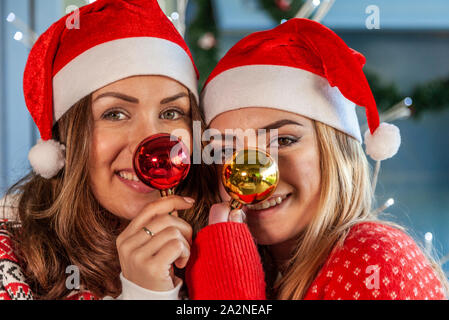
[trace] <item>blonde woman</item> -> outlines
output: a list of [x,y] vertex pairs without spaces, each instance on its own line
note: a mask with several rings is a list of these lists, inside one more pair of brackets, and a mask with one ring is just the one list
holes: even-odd
[[[195,241],[187,276],[191,298],[232,299],[446,299],[447,281],[439,266],[426,257],[411,238],[399,226],[379,220],[373,212],[371,182],[369,165],[362,147],[362,139],[355,111],[355,104],[365,107],[369,130],[365,135],[366,150],[372,158],[379,161],[393,156],[397,151],[400,141],[398,129],[392,125],[380,124],[374,99],[362,70],[365,61],[363,56],[349,48],[335,33],[318,23],[304,19],[293,19],[271,30],[252,34],[235,45],[219,63],[209,78],[202,95],[204,112],[209,127],[232,139],[214,140],[214,150],[236,149],[236,145],[276,150],[280,173],[280,181],[274,195],[260,204],[244,206],[244,213],[229,209],[229,197],[221,186],[218,191],[224,203],[212,207],[209,219],[211,225],[200,231]],[[233,138],[229,133],[249,131],[258,133],[257,145],[236,134]],[[263,263],[265,277],[262,281],[251,272]],[[252,236],[259,249],[260,263],[252,243]],[[245,220],[246,224],[227,222],[229,215],[234,221]],[[222,240],[230,234],[234,241]],[[197,281],[200,273],[204,282]],[[221,169],[218,165],[218,177]]]
[[[139,143],[148,136],[182,129],[192,135],[192,120],[202,121],[198,105],[197,83],[198,75],[187,45],[154,0],[100,0],[79,9],[81,29],[67,29],[65,17],[53,24],[39,39],[31,51],[24,76],[24,88],[26,104],[40,131],[42,140],[31,150],[29,157],[34,171],[12,188],[0,213],[8,219],[0,221],[0,299],[146,299],[178,299],[183,280],[180,271],[189,260],[193,221],[200,226],[201,212],[207,209],[210,174],[204,167],[193,165],[189,175],[177,190],[177,196],[161,198],[159,192],[139,182],[133,169],[133,154]],[[186,137],[185,144],[199,146],[199,142]],[[168,214],[176,210],[187,219]]]

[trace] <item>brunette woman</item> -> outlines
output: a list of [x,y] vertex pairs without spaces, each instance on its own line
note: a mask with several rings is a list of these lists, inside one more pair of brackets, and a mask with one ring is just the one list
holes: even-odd
[[[31,150],[29,158],[34,171],[10,189],[3,207],[7,220],[2,221],[0,231],[0,258],[1,268],[0,299],[92,299],[96,298],[141,299],[178,299],[183,280],[182,273],[172,271],[184,268],[189,258],[193,230],[190,224],[203,225],[201,212],[207,209],[209,184],[212,180],[206,168],[194,164],[189,175],[176,191],[178,195],[161,198],[159,191],[148,187],[138,180],[133,169],[133,154],[138,144],[147,137],[158,133],[187,132],[183,139],[191,150],[200,143],[191,138],[193,120],[202,122],[198,106],[197,82],[198,74],[187,45],[154,0],[100,0],[79,9],[79,29],[69,29],[66,16],[54,24],[41,36],[31,51],[24,75],[24,88],[26,104],[40,131],[42,140]],[[178,210],[181,217],[168,214]],[[75,279],[78,272],[79,288]]]

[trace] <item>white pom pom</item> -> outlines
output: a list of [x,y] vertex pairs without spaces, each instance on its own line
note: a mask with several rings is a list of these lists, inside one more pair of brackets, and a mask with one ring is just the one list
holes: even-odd
[[41,176],[46,179],[49,179],[55,176],[65,165],[65,147],[58,142],[54,140],[42,141],[44,140],[39,140],[37,144],[31,149],[29,153],[28,158],[35,173]]
[[377,161],[382,161],[392,157],[397,153],[401,143],[401,138],[399,128],[391,124],[385,123],[381,123],[372,136],[369,130],[365,131],[365,137],[366,153],[373,159]]

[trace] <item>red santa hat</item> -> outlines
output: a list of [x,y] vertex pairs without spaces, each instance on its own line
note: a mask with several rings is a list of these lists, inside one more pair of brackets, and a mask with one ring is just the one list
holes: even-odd
[[375,160],[384,160],[396,154],[400,144],[400,136],[398,127],[384,123],[380,124],[375,100],[362,69],[365,63],[365,57],[347,46],[341,38],[328,28],[314,21],[294,18],[271,30],[254,33],[239,41],[220,61],[207,80],[201,96],[206,120],[208,124],[217,116],[228,111],[249,107],[265,107],[293,112],[329,125],[349,135],[362,142],[355,106],[365,107],[369,129],[365,135],[366,152]]
[[84,97],[109,84],[128,77],[140,75],[160,75],[169,77],[179,82],[188,88],[198,100],[197,85],[199,76],[191,54],[184,40],[160,8],[156,0],[100,0],[83,7],[79,11],[79,29],[70,24],[72,17],[66,16],[55,23],[40,37],[30,52],[24,75],[24,93],[26,104],[40,132],[41,139],[35,147],[30,151],[29,160],[35,172],[43,177],[48,179],[56,175],[65,165],[64,147],[52,139],[52,129],[54,124],[75,104]]

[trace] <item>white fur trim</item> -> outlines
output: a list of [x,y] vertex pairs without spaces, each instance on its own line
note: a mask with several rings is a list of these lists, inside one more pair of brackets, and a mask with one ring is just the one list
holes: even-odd
[[228,70],[220,74],[210,81],[204,90],[202,96],[202,100],[205,111],[205,117],[208,124],[218,115],[228,111],[249,107],[265,107],[289,111],[324,123],[344,132],[362,142],[360,129],[355,109],[355,104],[344,97],[337,87],[331,87],[326,79],[322,77],[301,69],[291,67],[270,65],[249,65]]
[[41,176],[46,179],[49,179],[55,176],[65,165],[65,146],[54,140],[44,141],[40,139],[36,145],[30,150],[28,158],[33,169],[35,173]]
[[98,45],[86,51],[74,59],[56,74],[53,79],[54,117],[55,123],[72,106],[81,99],[95,91],[109,84],[132,76],[145,75],[160,75],[169,77],[179,82],[188,88],[198,100],[197,77],[192,61],[186,51],[178,45],[165,39],[148,37],[135,37],[115,40]]
[[392,157],[398,152],[401,143],[401,139],[400,132],[399,128],[391,124],[385,123],[381,123],[372,136],[368,129],[365,133],[365,137],[366,153],[374,160],[378,161],[382,161]]

